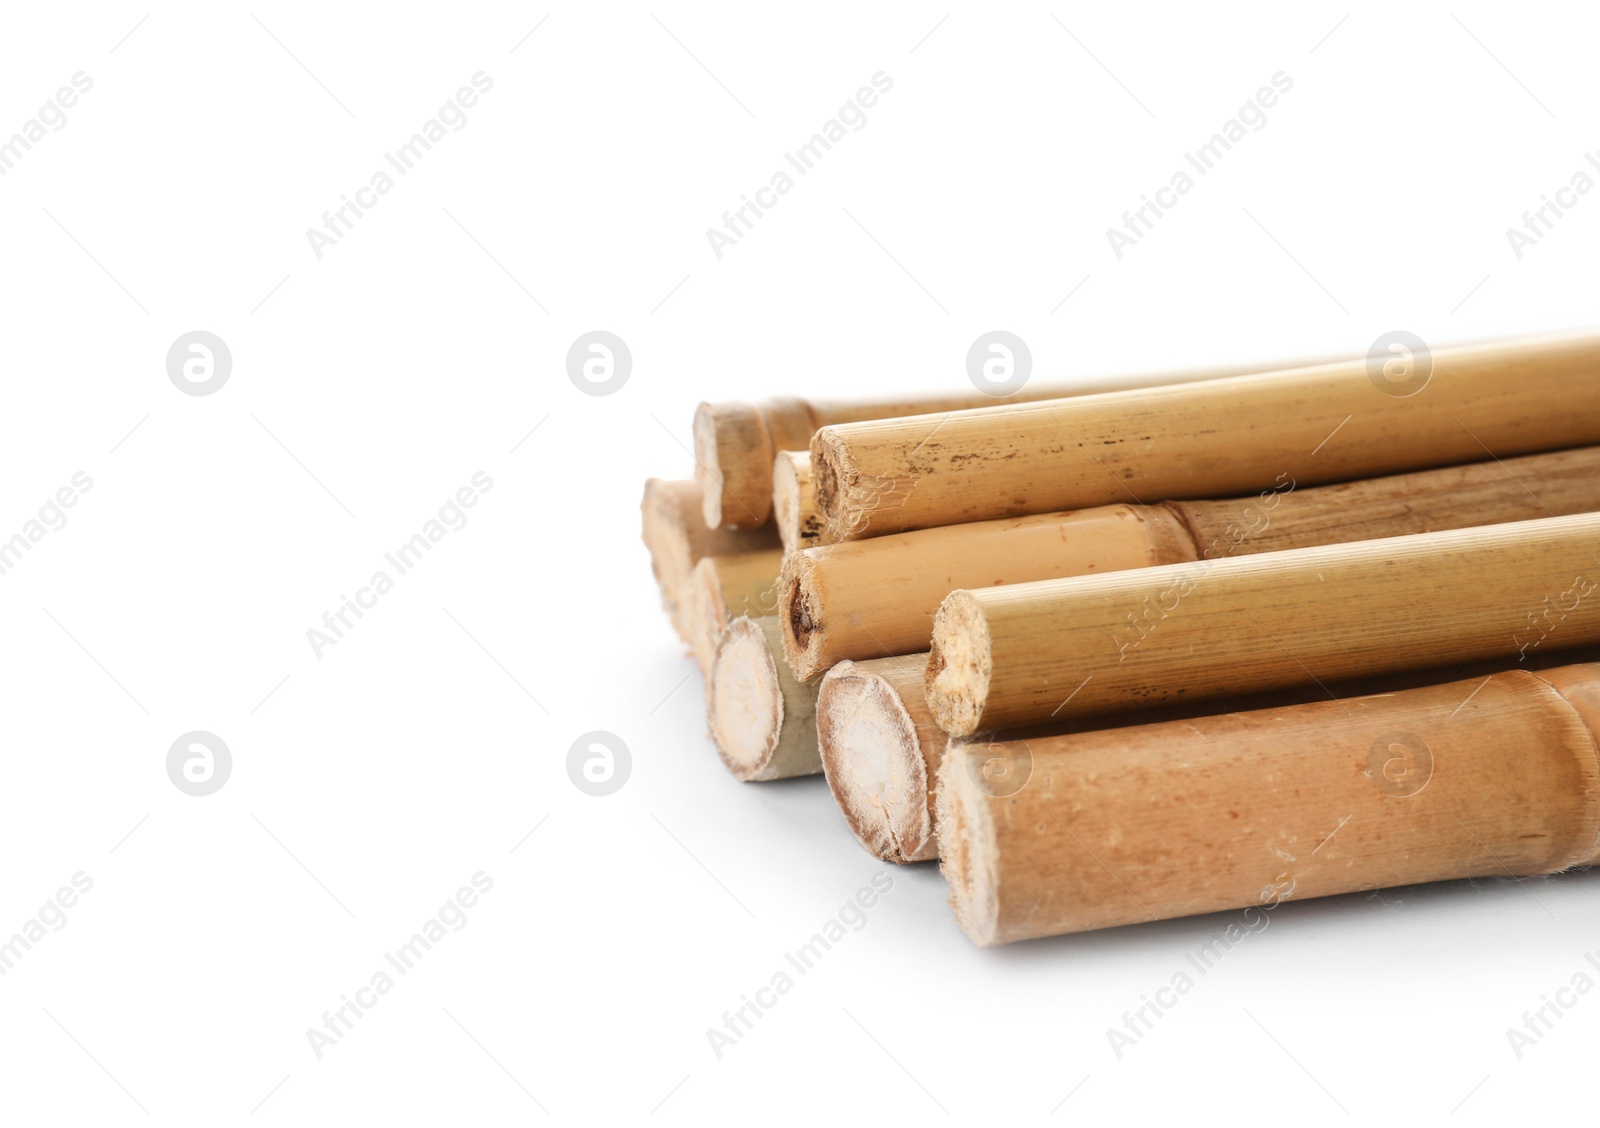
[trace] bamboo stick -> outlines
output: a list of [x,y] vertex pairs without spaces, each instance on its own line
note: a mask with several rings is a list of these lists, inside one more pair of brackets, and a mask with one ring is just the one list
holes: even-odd
[[1303,489],[1289,478],[1243,500],[1167,502],[1160,506],[1111,505],[1073,512],[969,523],[819,547],[785,557],[779,593],[786,657],[798,678],[811,679],[843,659],[861,660],[928,650],[937,606],[952,591],[1442,530],[1600,511],[1600,446]]
[[[927,703],[923,686],[925,653],[864,661],[841,661],[821,680],[817,706],[817,727],[824,770],[835,799],[861,844],[878,858],[900,865],[938,857],[936,811],[938,775],[949,746],[963,743],[940,730]],[[1108,717],[1079,718],[1045,727],[1010,731],[1000,738],[1005,744],[1164,721],[1174,722],[1218,713],[1213,703],[1197,701],[1194,705]],[[1436,670],[1414,671],[1335,685],[1339,697],[1394,692],[1465,679],[1478,681],[1505,670],[1501,661]],[[1265,709],[1324,701],[1329,691],[1323,686],[1307,686],[1229,701],[1229,711]],[[1530,670],[1600,660],[1600,650],[1589,646],[1574,652],[1531,653],[1525,666]],[[984,764],[996,773],[989,784],[1019,783],[1018,768],[1003,758]]]
[[1127,375],[1080,382],[1031,384],[1002,398],[976,390],[965,393],[841,403],[812,402],[790,397],[756,403],[701,403],[696,410],[693,427],[697,479],[704,487],[704,519],[710,527],[757,527],[767,522],[771,513],[774,458],[779,451],[808,449],[817,429],[835,424],[986,407],[1001,403],[1024,403],[1107,391],[1206,380],[1247,373],[1272,372],[1318,362],[1305,359],[1256,362],[1173,373]]
[[972,521],[1130,501],[1219,497],[1267,489],[1285,476],[1306,485],[1574,446],[1600,443],[1600,334],[1449,348],[1432,354],[1428,383],[1413,394],[1399,395],[1363,360],[1199,383],[934,415],[824,426],[810,446],[817,501],[837,541]]
[[816,510],[809,455],[807,451],[780,451],[776,456],[772,472],[773,487],[772,504],[773,519],[786,555],[807,548],[829,543],[824,537],[825,524]]
[[684,600],[691,653],[700,661],[703,673],[709,677],[718,642],[728,625],[736,617],[773,615],[776,607],[775,578],[783,560],[781,549],[764,549],[757,551],[702,558],[694,567],[684,587]]
[[932,778],[941,760],[946,740],[926,704],[922,687],[926,655],[915,654],[861,662],[842,661],[821,680],[817,702],[818,746],[829,785],[853,832],[868,850],[882,860],[899,863],[929,860],[939,856],[933,830]]
[[775,530],[769,528],[747,529],[713,529],[706,526],[701,513],[701,487],[693,480],[675,480],[647,479],[641,504],[642,537],[650,556],[652,571],[660,591],[662,606],[680,637],[692,646],[690,626],[681,605],[683,588],[693,567],[701,558],[772,547],[778,543]]
[[[1482,876],[1543,874],[1600,862],[1600,665],[1574,665],[1535,674],[1523,671],[1388,694],[1025,741],[953,743],[938,777],[938,835],[958,923],[981,946],[1242,907],[1245,930],[1280,902],[1384,887]],[[985,768],[997,761],[1012,765],[1023,784],[986,784]]]
[[773,780],[820,773],[822,768],[818,751],[815,718],[817,687],[800,684],[783,664],[777,625],[773,615],[756,618],[740,617],[730,623],[719,643],[707,689],[708,722],[711,735],[725,764],[738,780],[747,781]]
[[951,593],[936,616],[925,691],[936,719],[952,735],[1041,722],[1483,660],[1515,662],[1541,645],[1563,649],[1600,640],[1600,514],[1586,514],[1010,586]]
[[934,613],[952,590],[1147,567],[1172,561],[1195,560],[1191,539],[1175,515],[1158,507],[1119,506],[926,530],[805,550],[785,556],[778,591],[786,659],[796,676],[809,681],[841,659],[867,659],[926,651],[932,638]]

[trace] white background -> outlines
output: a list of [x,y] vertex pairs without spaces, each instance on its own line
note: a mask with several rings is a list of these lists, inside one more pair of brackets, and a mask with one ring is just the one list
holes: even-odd
[[[1504,235],[1600,149],[1591,12],[1575,5],[917,5],[392,7],[265,2],[261,5],[8,5],[1,40],[0,137],[17,129],[78,70],[94,88],[0,180],[5,396],[0,421],[0,535],[10,537],[80,470],[94,488],[0,580],[5,781],[0,793],[0,939],[13,933],[81,869],[94,888],[0,980],[0,1118],[7,1123],[501,1123],[647,1117],[670,1122],[1069,1119],[1381,1116],[1499,1123],[1528,1111],[1589,1110],[1600,997],[1589,995],[1519,1061],[1505,1035],[1600,950],[1594,876],[1452,885],[1285,905],[1120,1060],[1105,1034],[1228,923],[1214,916],[980,952],[955,928],[933,867],[893,870],[894,890],[720,1061],[705,1036],[882,867],[850,837],[820,778],[764,786],[733,783],[704,739],[700,681],[659,611],[636,519],[643,478],[685,476],[696,400],[964,389],[967,345],[998,327],[1030,342],[1039,379],[1304,355],[1355,353],[1396,327],[1438,342],[1589,323],[1600,199],[1586,198],[1519,260]],[[1267,119],[1120,261],[1104,235],[1279,70],[1295,82]],[[495,883],[454,932],[319,1061],[305,1036],[480,869]],[[320,260],[305,236],[479,70],[495,83],[468,118]],[[704,235],[879,70],[894,89],[720,261]],[[305,635],[480,470],[495,485],[413,572],[319,659]],[[634,371],[614,396],[582,395],[564,372],[570,342],[599,327],[629,342]],[[617,794],[594,799],[568,782],[568,745],[595,728],[627,741],[634,771]],[[211,797],[183,795],[166,777],[167,746],[195,728],[227,741],[234,771]],[[197,328],[227,341],[234,369],[216,395],[183,395],[164,371],[169,344]]]

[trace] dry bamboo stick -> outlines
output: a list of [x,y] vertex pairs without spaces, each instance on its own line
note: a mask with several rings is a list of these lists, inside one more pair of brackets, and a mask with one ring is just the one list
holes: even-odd
[[[830,789],[861,845],[882,860],[901,864],[929,860],[938,856],[936,809],[938,774],[949,747],[962,745],[938,728],[922,688],[926,654],[836,664],[821,681],[817,705],[819,746]],[[1164,721],[1173,722],[1218,713],[1215,703],[1203,702],[1184,708],[1153,710],[1115,717],[1085,718],[1035,729],[1014,730],[999,738],[1007,743]],[[1394,692],[1465,679],[1478,681],[1505,670],[1503,661],[1440,670],[1416,671],[1336,685],[1340,697]],[[1325,701],[1328,691],[1323,686],[1309,686],[1227,702],[1228,712],[1279,707]],[[1574,652],[1531,654],[1525,666],[1531,670],[1600,659],[1594,646]],[[1002,759],[989,762],[997,774],[989,784],[1003,785],[1014,766]]]
[[1442,530],[1600,511],[1600,446],[1303,489],[1288,478],[1255,496],[1225,501],[1168,502],[1161,506],[1112,505],[1074,512],[978,522],[843,543],[786,555],[779,592],[786,656],[797,677],[809,680],[843,659],[859,660],[925,651],[931,643],[934,612],[951,591]]
[[1306,485],[1567,447],[1600,443],[1600,334],[1450,348],[1432,354],[1427,383],[1412,394],[1400,395],[1362,360],[1260,375],[946,414],[824,426],[814,438],[810,452],[818,505],[837,541],[965,522],[1113,503],[1227,496],[1267,489],[1286,477]]
[[[937,829],[957,920],[979,946],[1231,909],[1245,909],[1244,929],[1282,901],[1424,882],[1496,875],[1535,875],[1600,862],[1600,665],[1575,665],[1534,673],[1519,671],[1402,692],[1024,741],[953,743],[940,771]],[[984,776],[996,761],[1012,766],[1012,782],[990,786]]]
[[780,451],[776,456],[772,472],[773,487],[772,516],[786,555],[807,548],[829,543],[824,537],[825,524],[816,510],[809,455],[807,451]]
[[938,856],[934,834],[931,778],[937,771],[947,739],[926,705],[923,688],[926,655],[916,654],[860,662],[844,661],[832,668],[820,684],[816,710],[819,751],[829,785],[854,834],[879,859],[899,863],[929,860]]
[[690,649],[701,664],[702,672],[709,677],[718,642],[729,624],[737,617],[774,615],[776,605],[775,578],[781,565],[782,551],[777,549],[764,549],[752,552],[706,557],[696,563],[683,589]]
[[815,431],[829,425],[993,406],[997,403],[1024,403],[1121,389],[1206,380],[1249,373],[1272,372],[1319,362],[1300,358],[1294,361],[1258,362],[1175,373],[1129,375],[1083,382],[1029,385],[1002,398],[975,390],[967,393],[848,403],[814,403],[791,397],[757,403],[700,403],[693,425],[697,480],[704,486],[704,519],[711,527],[757,527],[767,522],[771,512],[774,458],[779,451],[808,449]]
[[785,556],[778,594],[786,658],[796,676],[808,681],[842,659],[868,659],[928,650],[935,614],[942,600],[953,590],[1139,568],[1195,558],[1189,535],[1173,514],[1158,507],[1119,506],[926,530],[805,550]]
[[690,627],[682,606],[683,589],[693,565],[704,557],[769,548],[778,543],[775,530],[769,528],[749,529],[710,529],[703,520],[700,484],[692,480],[671,481],[652,478],[646,481],[641,507],[642,538],[649,552],[653,573],[660,591],[662,606],[680,637],[692,645]]
[[757,618],[741,617],[733,620],[721,637],[707,687],[708,728],[723,760],[735,777],[744,781],[772,780],[815,774],[822,770],[817,744],[815,717],[817,688],[796,681],[781,658],[781,644],[774,615]]
[[939,725],[954,735],[1021,725],[1482,660],[1516,662],[1541,645],[1561,649],[1600,642],[1600,514],[1586,514],[970,591],[953,591],[937,613],[925,688]]

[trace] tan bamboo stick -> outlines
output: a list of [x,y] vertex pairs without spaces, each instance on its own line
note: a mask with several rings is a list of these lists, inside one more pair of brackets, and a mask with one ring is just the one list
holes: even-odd
[[926,704],[922,685],[927,655],[914,654],[860,662],[842,661],[821,680],[817,703],[818,746],[829,785],[854,834],[879,859],[899,863],[922,861],[938,857],[934,833],[931,777],[938,770],[946,740]]
[[[821,681],[817,704],[819,747],[830,788],[851,829],[865,848],[882,860],[900,864],[929,860],[939,855],[935,817],[938,774],[949,746],[963,743],[940,730],[925,699],[923,684],[925,653],[857,662],[846,660],[833,667]],[[1190,706],[1114,716],[1084,718],[1034,729],[1012,730],[1000,738],[1006,744],[1161,721],[1175,721],[1217,713],[1215,705],[1203,702]],[[1464,679],[1480,680],[1505,670],[1503,661],[1437,670],[1415,671],[1335,685],[1340,697],[1393,692]],[[1326,700],[1327,688],[1308,686],[1228,702],[1229,711],[1273,708]],[[1531,670],[1600,658],[1600,651],[1590,646],[1575,652],[1531,654],[1525,666]],[[991,784],[1018,783],[1024,767],[998,758],[985,763],[995,772]]]
[[691,480],[674,481],[651,478],[646,481],[641,507],[642,538],[648,550],[653,573],[660,591],[662,606],[680,637],[692,646],[690,628],[681,605],[683,589],[693,566],[702,558],[773,547],[778,544],[776,531],[770,528],[744,529],[709,529],[703,520],[700,484]]
[[[1535,674],[1521,670],[1403,692],[1023,741],[953,742],[939,774],[938,834],[957,919],[968,936],[981,946],[1230,909],[1245,909],[1245,928],[1280,902],[1399,885],[1482,876],[1547,874],[1600,861],[1600,666],[1581,664]],[[1012,765],[1023,784],[988,785],[984,769],[997,761]]]
[[809,455],[807,451],[780,451],[775,458],[772,474],[773,485],[772,514],[785,554],[828,543],[824,536],[824,523],[816,510]]
[[928,650],[935,613],[951,590],[1139,568],[1195,558],[1191,538],[1175,515],[1161,508],[1118,505],[1081,511],[940,528],[815,548],[786,555],[778,590],[786,659],[797,676],[808,681],[842,659],[869,659]]
[[1112,505],[1072,512],[970,523],[831,545],[786,555],[778,591],[786,656],[797,677],[811,679],[837,662],[925,651],[930,646],[934,613],[951,591],[1450,529],[1600,511],[1600,446],[1303,489],[1289,478],[1247,498],[1222,501],[1176,501],[1157,506]]
[[1108,390],[1198,381],[1242,374],[1277,371],[1317,362],[1303,358],[1294,361],[1256,362],[1173,373],[1127,375],[1079,382],[1030,384],[1002,398],[975,390],[963,393],[844,403],[812,402],[790,397],[754,404],[733,402],[698,405],[693,427],[697,479],[704,487],[704,519],[712,527],[757,527],[767,522],[771,512],[774,458],[780,450],[807,450],[817,429],[835,424],[959,410],[1091,394]]
[[1412,395],[1400,395],[1362,360],[1260,375],[946,414],[825,426],[814,437],[811,449],[817,503],[837,541],[965,522],[1113,503],[1229,496],[1266,489],[1285,477],[1308,485],[1600,442],[1600,334],[1449,348],[1432,353],[1429,381]]
[[775,584],[783,553],[778,549],[763,550],[702,558],[694,567],[683,589],[690,649],[701,664],[703,673],[709,676],[718,641],[730,622],[740,616],[764,616],[774,614],[776,605]]
[[943,729],[961,737],[977,731],[1286,688],[1482,660],[1516,661],[1538,647],[1567,648],[1600,640],[1600,514],[1586,514],[1049,581],[951,593],[936,615],[926,686],[929,704]]
[[817,687],[805,685],[794,679],[781,657],[781,648],[775,616],[743,617],[733,619],[720,640],[707,687],[708,726],[724,763],[736,778],[745,781],[773,780],[820,773],[822,769],[817,744],[815,717]]

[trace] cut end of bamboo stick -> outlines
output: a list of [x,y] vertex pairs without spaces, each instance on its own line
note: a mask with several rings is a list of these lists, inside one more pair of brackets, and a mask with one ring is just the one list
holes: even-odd
[[925,686],[928,704],[939,726],[954,737],[969,736],[980,728],[993,670],[993,660],[988,626],[981,605],[968,591],[954,591],[946,598],[935,617],[933,638],[928,661]]
[[765,524],[771,513],[771,467],[775,455],[765,422],[756,406],[738,403],[700,404],[696,409],[693,426],[694,453],[697,464],[695,474],[703,489],[703,514],[708,527],[752,528]]
[[809,453],[805,451],[778,451],[772,470],[772,516],[785,552],[792,553],[824,542],[824,522],[816,510]]
[[804,551],[785,556],[778,586],[778,613],[781,623],[785,659],[796,678],[806,682],[821,671],[823,637],[821,632],[820,603],[815,594],[816,568],[810,557]]
[[1002,944],[999,932],[999,884],[992,814],[981,782],[984,778],[978,760],[985,754],[980,746],[968,747],[952,741],[939,771],[936,800],[941,869],[951,889],[950,903],[960,927],[980,948]]
[[819,746],[827,781],[850,827],[867,850],[884,861],[903,863],[929,860],[938,856],[927,798],[929,783],[918,729],[894,687],[884,677],[857,663],[846,661],[835,666],[822,681],[816,710]]
[[729,624],[718,645],[707,690],[708,720],[714,742],[731,773],[742,781],[762,779],[772,764],[784,723],[784,700],[777,671],[765,634],[755,621],[742,617]]
[[830,539],[836,541],[852,538],[858,527],[866,522],[869,508],[858,499],[853,500],[858,477],[851,461],[848,445],[840,440],[832,426],[819,430],[813,438],[810,450],[810,458],[816,511],[824,521]]

